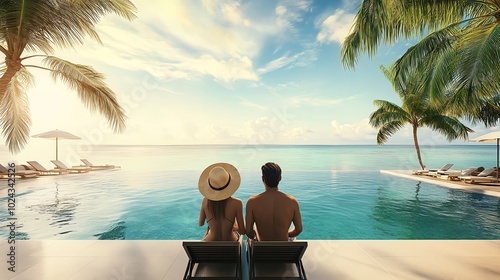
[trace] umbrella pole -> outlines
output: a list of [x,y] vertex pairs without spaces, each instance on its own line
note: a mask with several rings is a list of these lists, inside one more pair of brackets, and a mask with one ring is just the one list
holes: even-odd
[[498,171],[499,167],[499,138],[496,139],[497,145],[497,155],[496,170],[496,177],[498,180],[499,176],[499,169]]
[[[58,137],[56,137],[56,160],[58,160]],[[498,162],[498,157],[497,160]],[[497,165],[498,167],[498,164]]]

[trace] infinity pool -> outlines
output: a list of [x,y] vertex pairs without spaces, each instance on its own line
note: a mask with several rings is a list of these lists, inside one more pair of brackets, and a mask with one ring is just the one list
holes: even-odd
[[[197,226],[200,202],[202,198],[197,189],[197,182],[200,170],[163,170],[159,167],[145,168],[134,168],[124,165],[122,170],[37,178],[17,181],[16,213],[18,228],[17,239],[143,239],[147,240],[164,239],[200,239],[205,229]],[[459,191],[383,174],[376,171],[347,171],[303,170],[299,171],[284,171],[281,189],[295,196],[299,201],[303,218],[304,230],[299,239],[497,239],[500,235],[500,198]],[[241,170],[242,184],[235,195],[245,201],[253,194],[263,191],[259,171]],[[5,193],[0,198],[0,218],[1,224],[7,224],[7,205],[6,188],[0,190]],[[5,239],[8,235],[6,228],[1,226],[0,238]]]

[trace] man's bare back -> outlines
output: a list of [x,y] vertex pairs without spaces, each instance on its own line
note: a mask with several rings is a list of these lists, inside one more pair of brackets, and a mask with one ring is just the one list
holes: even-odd
[[[267,163],[263,168],[270,164],[271,172],[276,172],[275,176],[279,176],[279,178],[271,179],[266,183],[265,174],[263,177],[263,181],[265,188],[265,192],[250,197],[246,205],[246,233],[249,238],[253,238],[254,234],[253,227],[255,222],[258,241],[287,241],[289,237],[296,237],[302,230],[301,216],[298,201],[292,196],[284,193],[278,190],[278,183],[281,179],[281,169],[275,163]],[[289,231],[291,223],[295,224],[293,230]],[[274,186],[269,188],[268,184]]]

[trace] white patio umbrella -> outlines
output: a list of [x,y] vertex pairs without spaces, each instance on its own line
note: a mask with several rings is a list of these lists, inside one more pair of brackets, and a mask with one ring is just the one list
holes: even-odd
[[499,174],[498,170],[499,166],[499,149],[500,135],[500,131],[495,131],[497,132],[492,132],[478,137],[472,140],[473,141],[477,142],[490,143],[496,143],[496,149],[497,153],[496,162],[496,171],[497,169],[496,176],[498,180]]
[[34,135],[32,137],[36,138],[55,139],[56,141],[56,160],[58,160],[58,140],[61,139],[71,139],[76,140],[81,139],[81,138],[70,133],[65,131],[62,131],[57,129],[50,131]]

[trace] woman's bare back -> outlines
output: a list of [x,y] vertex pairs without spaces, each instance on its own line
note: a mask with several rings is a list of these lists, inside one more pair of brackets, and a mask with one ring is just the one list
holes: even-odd
[[203,215],[208,224],[208,231],[203,240],[210,241],[233,241],[237,240],[237,237],[233,231],[233,229],[235,222],[239,225],[237,229],[240,234],[245,234],[244,230],[242,210],[242,200],[235,198],[231,197],[227,199],[225,212],[224,217],[219,219],[215,219],[212,214],[208,209],[208,200],[204,198],[202,202],[202,205],[200,213],[200,223]]

